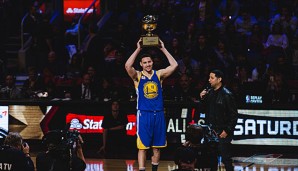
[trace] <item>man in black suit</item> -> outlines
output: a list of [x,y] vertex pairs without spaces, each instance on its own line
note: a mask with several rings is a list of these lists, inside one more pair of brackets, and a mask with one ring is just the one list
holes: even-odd
[[74,99],[78,100],[79,99],[90,100],[94,100],[96,98],[96,94],[94,88],[91,83],[91,79],[89,74],[88,73],[84,73],[82,77],[82,83],[74,87],[71,93],[71,98]]

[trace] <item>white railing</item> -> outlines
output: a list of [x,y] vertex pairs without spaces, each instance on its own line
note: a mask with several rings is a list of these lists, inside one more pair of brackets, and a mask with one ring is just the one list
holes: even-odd
[[25,19],[29,16],[29,12],[27,12],[22,19],[21,24],[21,49],[25,48],[24,47],[24,25]]

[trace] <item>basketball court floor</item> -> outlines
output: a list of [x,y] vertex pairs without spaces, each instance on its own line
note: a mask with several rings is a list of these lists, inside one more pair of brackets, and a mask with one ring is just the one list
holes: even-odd
[[[270,156],[271,154],[265,155],[258,155],[247,157],[234,157],[238,161],[234,161],[235,171],[298,171],[298,159],[278,158],[274,158],[278,156]],[[87,166],[86,171],[138,171],[137,160],[135,159],[106,159],[86,158]],[[176,167],[173,161],[161,160],[159,167],[159,171],[170,171],[176,168]],[[146,164],[147,170],[151,171],[151,164],[149,159]],[[218,169],[218,171],[225,171],[222,165]],[[35,161],[35,157],[31,158]]]
[[[233,157],[234,163],[234,170],[237,171],[298,171],[298,159],[292,158],[286,158],[281,154],[253,154],[255,155],[244,157]],[[138,167],[137,158],[131,159],[114,159],[94,158],[90,158],[86,158],[87,167],[85,171],[138,171]],[[169,171],[173,170],[177,167],[174,162],[170,160],[161,160],[159,166],[159,171]],[[147,170],[151,171],[151,164],[148,158],[146,165]],[[221,163],[218,168],[218,171],[226,171]],[[36,157],[32,157],[33,161],[35,162]]]
[[[298,171],[298,147],[291,147],[269,146],[234,146],[233,151],[233,162],[235,171]],[[87,166],[85,171],[138,171],[137,150],[134,144],[125,146],[124,148],[128,149],[124,154],[116,156],[110,157],[105,157],[101,154],[97,153],[100,147],[96,141],[92,141],[92,143],[86,144],[83,149],[86,160]],[[176,166],[173,160],[175,150],[178,147],[171,144],[161,151],[161,160],[159,166],[159,171],[170,171],[175,170]],[[35,163],[37,153],[43,149],[39,142],[33,141],[29,142],[32,159]],[[146,170],[149,171],[151,170],[150,156],[150,150],[147,154]],[[225,171],[222,163],[219,163],[218,171]]]

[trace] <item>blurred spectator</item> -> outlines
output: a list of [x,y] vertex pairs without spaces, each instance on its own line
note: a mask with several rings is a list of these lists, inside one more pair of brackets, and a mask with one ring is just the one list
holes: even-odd
[[52,27],[49,22],[50,16],[48,16],[44,14],[40,14],[40,17],[37,18],[36,24],[32,38],[32,46],[31,46],[29,51],[28,52],[28,60],[29,66],[33,66],[38,70],[36,71],[41,72],[46,63],[49,52],[54,51],[52,39],[53,39],[53,32]]
[[90,85],[94,87],[98,87],[99,86],[100,78],[98,75],[98,74],[95,67],[92,65],[91,65],[87,67],[87,69],[86,73],[88,73],[90,77]]
[[126,47],[130,44],[128,43],[130,38],[128,34],[128,29],[127,31],[126,25],[120,22],[119,22],[117,23],[116,24],[115,29],[111,34],[113,40],[119,44],[124,47]]
[[249,69],[247,68],[249,67],[243,66],[239,66],[237,72],[236,77],[239,81],[240,84],[242,84],[246,82],[251,82],[253,81],[250,76],[251,73]]
[[51,171],[55,170],[60,171],[65,170],[80,171],[84,171],[86,167],[85,159],[82,148],[83,140],[80,135],[76,133],[68,132],[68,134],[63,131],[56,130],[50,131],[43,137],[43,143],[46,147],[46,151],[38,153],[36,159],[36,171]]
[[55,52],[53,51],[52,51],[48,53],[47,60],[45,66],[46,67],[52,72],[54,76],[63,75],[65,74],[65,66],[62,65],[62,62],[61,64],[58,58],[57,60],[57,56]]
[[294,78],[292,79],[298,79],[298,33],[296,38],[295,36],[292,40],[291,46],[289,52],[289,58],[291,59],[289,59],[293,69],[294,74]]
[[190,47],[195,43],[196,39],[196,33],[197,35],[195,23],[193,21],[189,23],[188,23],[185,33],[183,35],[182,40],[183,38],[184,47]]
[[246,46],[247,36],[248,35],[243,35],[240,33],[236,31],[236,28],[234,24],[228,24],[226,27],[226,31],[224,35],[219,35],[220,38],[221,36],[224,40],[227,47],[228,46],[229,49],[233,56],[235,57],[235,56],[245,52],[247,52]]
[[55,77],[54,73],[52,73],[52,71],[47,67],[46,66],[43,70],[42,74],[40,78],[43,80],[44,87],[45,93],[46,91],[48,95],[46,97],[50,98],[54,98],[56,96],[56,92]]
[[229,22],[233,22],[237,17],[239,13],[240,8],[240,4],[238,0],[221,0],[219,4],[216,9],[216,17],[217,17],[219,21],[224,21],[224,22],[228,21]]
[[128,75],[125,69],[124,65],[126,58],[126,53],[122,50],[120,50],[116,52],[116,59],[114,63],[114,68],[113,66],[111,76],[114,77],[119,77],[123,78],[124,77],[128,77]]
[[122,111],[118,100],[112,100],[111,106],[111,110],[109,110],[107,114],[104,118],[102,124],[102,128],[104,129],[103,134],[103,142],[101,147],[99,151],[99,153],[104,153],[106,158],[112,158],[116,157],[116,158],[124,154],[126,148],[122,148],[126,145],[126,125],[128,122],[127,116]]
[[71,91],[71,99],[76,100],[80,99],[85,100],[92,100],[96,99],[97,96],[95,87],[91,84],[91,79],[89,74],[88,73],[84,73],[82,76],[82,78],[81,83],[74,86]]
[[289,79],[293,78],[294,76],[293,70],[292,70],[290,62],[291,62],[289,58],[288,60],[288,56],[284,53],[285,54],[280,54],[277,58],[276,64],[272,66],[275,72],[281,73],[284,77],[284,78],[288,80]]
[[43,81],[39,75],[34,67],[29,67],[28,70],[28,79],[25,80],[22,87],[22,93],[24,98],[36,98],[38,97],[37,94],[45,91],[45,86]]
[[67,68],[66,71],[66,77],[70,79],[76,79],[80,78],[80,77],[82,73],[82,55],[79,53],[75,53],[70,60],[70,62],[68,66],[65,68]]
[[94,66],[99,73],[101,73],[102,72],[104,68],[103,67],[104,63],[103,60],[105,60],[101,57],[102,53],[100,50],[102,47],[102,43],[97,33],[98,32],[98,28],[96,24],[97,23],[90,23],[88,27],[88,33],[85,38],[81,45],[80,49],[79,49],[83,59],[83,68],[86,68],[87,66],[94,65]]
[[271,22],[270,26],[271,30],[273,30],[274,25],[278,23],[281,25],[281,29],[287,36],[291,36],[294,34],[298,27],[298,20],[297,16],[293,15],[292,11],[290,6],[287,6],[283,5],[280,10],[280,12],[273,16],[275,17],[271,18]]
[[267,53],[266,60],[268,64],[274,65],[276,62],[279,55],[284,53],[287,48],[288,48],[289,44],[287,35],[282,31],[282,28],[280,23],[277,23],[272,26],[272,30],[268,37],[266,43],[265,41],[264,46],[267,50]]
[[196,60],[202,65],[209,65],[211,66],[215,64],[216,60],[216,55],[213,49],[210,45],[210,40],[207,36],[206,38],[206,34],[202,33],[198,35],[196,39],[196,43],[192,45],[191,49],[192,57]]
[[104,101],[106,102],[111,100],[112,99],[118,99],[122,100],[124,99],[128,99],[128,95],[127,94],[125,90],[124,92],[124,88],[120,87],[116,87],[115,84],[112,79],[103,77],[100,83],[100,87],[97,88],[98,100],[100,101]]
[[184,101],[195,102],[196,100],[197,94],[199,94],[199,90],[195,88],[193,82],[192,77],[186,74],[182,74],[177,81],[173,90],[172,87],[167,90],[165,90],[165,95],[172,100],[179,101]]
[[0,98],[3,99],[18,99],[22,98],[21,90],[20,88],[16,87],[15,83],[16,79],[15,81],[15,76],[11,74],[7,74],[9,75],[6,75],[4,84],[1,88],[0,93]]
[[124,71],[125,54],[125,50],[123,49],[119,49],[114,43],[110,42],[108,42],[104,48],[105,66],[104,77],[119,77],[128,75]]
[[158,56],[154,56],[153,59],[153,68],[154,70],[158,70],[164,68],[165,68],[163,58],[162,60],[161,56],[157,55]]
[[228,25],[230,25],[234,23],[232,22],[228,19],[225,18],[215,23],[214,30],[215,28],[215,32],[212,32],[213,34],[215,33],[216,35],[216,36],[220,35],[222,36],[223,34],[224,36],[227,30]]
[[33,171],[35,170],[33,161],[32,160],[30,156],[30,149],[29,145],[25,142],[24,143],[23,139],[19,133],[15,132],[10,132],[5,138],[4,142],[0,149],[0,160],[2,164],[1,169],[2,170],[24,171]]
[[248,35],[247,44],[247,56],[248,54],[247,60],[250,66],[254,67],[256,66],[258,61],[262,59],[263,57],[262,52],[263,54],[264,45],[263,47],[263,42],[265,42],[265,36],[262,29],[259,24],[254,24],[252,27],[252,33],[249,37]]
[[197,77],[199,73],[200,63],[194,59],[191,55],[190,51],[188,50],[182,55],[182,59],[178,60],[177,59],[178,66],[178,70],[179,75],[186,74],[191,75]]
[[268,19],[272,18],[273,17],[277,14],[282,2],[279,0],[269,0],[268,5],[268,12],[267,16],[268,14]]
[[270,74],[269,79],[267,85],[266,94],[265,92],[265,97],[267,100],[267,102],[275,103],[286,104],[288,101],[290,97],[289,94],[289,89],[286,80],[284,79],[284,75],[283,75],[280,73],[275,73],[271,75]]
[[259,60],[256,66],[256,68],[255,66],[252,70],[251,77],[254,82],[263,82],[265,79],[267,72],[267,71],[269,67],[264,60]]
[[268,3],[269,1],[250,0],[244,0],[246,1],[240,1],[241,8],[248,10],[252,15],[256,17],[257,20],[262,20],[262,21],[269,18],[268,15],[269,11],[268,7],[269,5]]
[[170,54],[172,54],[173,57],[177,60],[182,59],[182,58],[184,51],[184,46],[182,41],[180,37],[179,39],[177,36],[172,38],[170,43],[168,47]]
[[253,25],[257,23],[257,20],[254,15],[253,17],[248,10],[248,9],[243,8],[242,10],[241,8],[240,14],[236,19],[234,23],[235,27],[236,27],[236,31],[242,35],[247,36],[251,35],[252,27]]
[[119,15],[116,21],[116,22],[121,23],[125,23],[125,27],[127,28],[127,36],[129,39],[127,47],[131,47],[134,46],[134,40],[138,39],[141,34],[142,30],[139,28],[141,28],[140,23],[141,25],[142,18],[144,15],[139,6],[138,5],[142,2],[140,1],[134,1],[134,3],[127,3],[128,5],[128,9],[120,14]]
[[194,13],[193,19],[195,22],[195,24],[199,30],[199,31],[203,29],[205,27],[206,23],[215,23],[215,8],[214,1],[212,0],[197,0],[199,1],[194,1],[193,13]]
[[106,43],[103,49],[104,57],[104,59],[105,63],[109,63],[114,61],[115,59],[116,61],[116,53],[118,49],[117,50],[116,43],[114,42],[110,41]]
[[[243,88],[241,82],[240,84],[240,80],[236,77],[234,78],[232,78],[226,86],[228,87],[233,94],[236,102],[237,104],[241,104],[243,101],[243,95],[242,93],[246,91],[241,89]],[[244,84],[247,82],[242,83]]]
[[[234,57],[229,48],[224,38],[219,38],[216,43],[214,49],[217,59],[217,67],[222,69],[229,77],[234,75],[235,73],[235,64]],[[229,79],[228,77],[227,79]]]
[[29,33],[31,37],[32,36],[35,34],[36,34],[35,31],[37,23],[37,19],[38,20],[40,16],[39,16],[40,14],[38,12],[38,4],[33,4],[28,7],[28,16],[25,18],[24,23],[24,33]]

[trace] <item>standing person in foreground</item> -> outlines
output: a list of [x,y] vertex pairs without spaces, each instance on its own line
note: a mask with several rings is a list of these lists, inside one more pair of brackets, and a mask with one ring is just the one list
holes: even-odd
[[147,54],[142,54],[140,61],[140,66],[142,67],[142,71],[137,71],[133,66],[135,60],[142,49],[140,44],[141,42],[141,38],[137,44],[137,48],[125,63],[125,67],[128,74],[132,79],[134,83],[136,91],[137,97],[137,139],[138,157],[139,171],[145,171],[146,152],[151,146],[153,150],[153,156],[151,157],[152,165],[152,171],[157,171],[158,166],[160,157],[160,148],[167,147],[166,136],[166,125],[165,121],[163,105],[162,88],[162,84],[163,80],[169,76],[174,72],[178,65],[176,61],[170,53],[166,49],[163,42],[159,39],[160,45],[160,49],[164,54],[167,58],[170,65],[164,69],[161,69],[156,71],[152,69],[153,63],[152,57]]
[[127,143],[126,138],[126,126],[128,122],[128,120],[126,114],[125,115],[121,109],[120,111],[120,106],[119,101],[114,99],[111,104],[111,110],[108,110],[110,114],[105,116],[102,123],[102,128],[104,128],[103,135],[103,141],[102,146],[99,151],[99,153],[103,152],[104,156],[110,158],[115,158],[120,156],[118,155],[124,155],[125,148],[125,143]]
[[211,86],[210,90],[205,89],[200,93],[200,97],[203,103],[206,110],[206,120],[209,125],[216,131],[219,137],[219,143],[218,147],[219,153],[222,157],[222,160],[225,166],[226,171],[233,171],[234,169],[232,164],[231,153],[231,144],[233,133],[237,120],[237,116],[238,114],[237,110],[236,103],[232,94],[229,90],[224,87],[223,83],[224,77],[224,73],[219,70],[212,70],[209,75],[209,82]]

